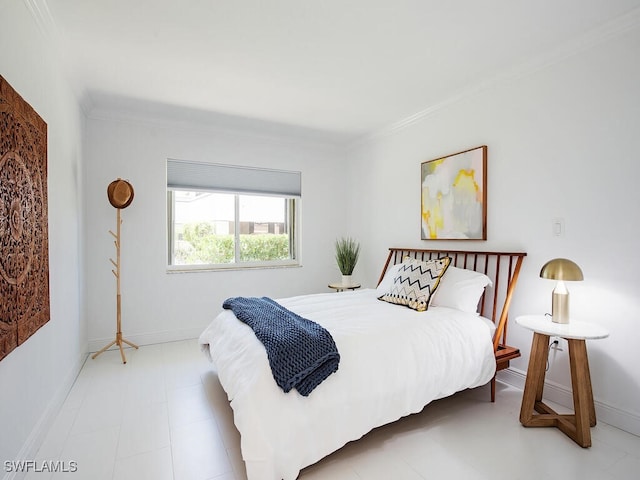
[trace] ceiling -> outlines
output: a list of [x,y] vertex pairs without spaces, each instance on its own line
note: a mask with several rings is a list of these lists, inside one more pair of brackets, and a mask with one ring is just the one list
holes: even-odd
[[215,117],[231,124],[252,122],[322,132],[337,140],[348,141],[385,128],[449,100],[532,59],[543,57],[570,43],[586,37],[640,8],[640,0],[392,0],[100,0],[28,0],[47,22],[87,110],[143,110],[154,114],[188,112],[191,118]]

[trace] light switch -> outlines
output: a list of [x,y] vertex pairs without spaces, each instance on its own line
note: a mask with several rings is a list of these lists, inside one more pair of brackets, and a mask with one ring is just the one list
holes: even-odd
[[564,219],[560,218],[554,218],[552,221],[552,227],[553,235],[556,236],[563,236],[565,231]]

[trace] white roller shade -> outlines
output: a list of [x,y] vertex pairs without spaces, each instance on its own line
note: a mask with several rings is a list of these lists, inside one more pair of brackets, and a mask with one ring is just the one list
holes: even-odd
[[239,193],[249,193],[301,197],[301,172],[266,169],[250,167],[205,163],[167,159],[167,187],[171,189],[225,191]]

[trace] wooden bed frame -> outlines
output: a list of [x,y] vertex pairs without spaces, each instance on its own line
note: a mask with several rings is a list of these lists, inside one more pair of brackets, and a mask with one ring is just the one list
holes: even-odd
[[[496,372],[508,367],[511,360],[521,356],[518,348],[506,345],[508,313],[522,263],[526,253],[520,252],[491,252],[398,248],[389,248],[389,253],[378,282],[381,282],[389,266],[401,263],[406,256],[425,261],[449,256],[452,260],[450,265],[483,273],[492,280],[493,285],[486,288],[479,303],[479,311],[481,315],[493,321],[496,326],[493,342],[493,346],[496,359]],[[491,401],[495,403],[495,385],[496,379],[495,374],[491,382]]]

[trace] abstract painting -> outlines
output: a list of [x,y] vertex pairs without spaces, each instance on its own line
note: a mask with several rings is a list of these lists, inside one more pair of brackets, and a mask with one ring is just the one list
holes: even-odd
[[426,240],[454,239],[459,240],[486,240],[486,185],[487,145],[475,148],[421,163],[421,239]]
[[0,75],[0,360],[25,341],[50,319],[47,186],[47,124],[19,94]]

